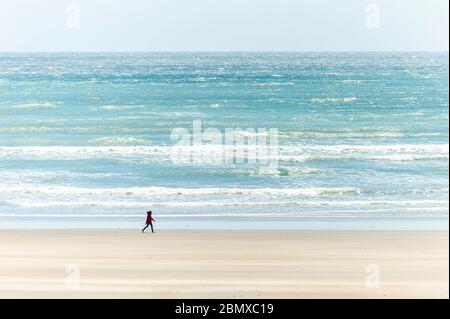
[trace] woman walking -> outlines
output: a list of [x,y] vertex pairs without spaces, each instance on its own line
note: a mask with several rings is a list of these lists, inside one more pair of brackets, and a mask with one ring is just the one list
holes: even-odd
[[146,222],[146,226],[142,229],[142,233],[144,233],[144,232],[148,227],[149,226],[151,227],[152,233],[154,233],[153,224],[154,220],[155,221],[152,216],[152,211],[148,211],[147,213]]

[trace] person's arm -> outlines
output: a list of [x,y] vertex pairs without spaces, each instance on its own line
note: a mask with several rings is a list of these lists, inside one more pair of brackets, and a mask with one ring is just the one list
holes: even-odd
[[153,220],[151,221],[156,221],[152,218],[154,217],[150,218]]

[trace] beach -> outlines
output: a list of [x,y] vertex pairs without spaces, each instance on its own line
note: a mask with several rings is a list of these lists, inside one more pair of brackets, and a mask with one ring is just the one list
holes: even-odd
[[[0,299],[115,299],[142,299],[147,312],[199,316],[258,314],[291,317],[285,313],[306,313],[295,301],[277,309],[275,299],[449,299],[449,82],[448,1],[346,1],[345,8],[330,1],[179,1],[38,1],[6,1],[2,9],[5,32],[0,43]],[[230,300],[223,309],[216,307],[221,300]],[[16,313],[26,309],[13,304]],[[104,304],[101,309],[116,310]]]
[[449,298],[449,236],[448,231],[202,231],[166,231],[142,234],[137,230],[0,230],[0,298]]

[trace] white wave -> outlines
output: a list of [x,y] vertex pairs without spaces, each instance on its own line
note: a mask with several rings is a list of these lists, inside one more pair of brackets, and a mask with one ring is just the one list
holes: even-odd
[[449,144],[386,144],[364,145],[348,145],[339,144],[335,145],[310,145],[280,146],[280,150],[298,153],[318,153],[316,152],[325,153],[350,153],[348,154],[364,152],[378,154],[381,152],[392,152],[396,153],[400,152],[415,153],[420,152],[444,154],[449,154]]
[[68,127],[57,127],[37,126],[17,126],[13,127],[1,128],[0,132],[5,133],[33,133],[52,132],[75,133],[80,133],[84,134],[94,132],[98,128]]
[[405,161],[426,160],[437,160],[435,159],[447,160],[449,159],[449,155],[447,154],[423,155],[403,154],[399,154],[397,155],[386,155],[367,157],[368,160],[390,161]]
[[66,171],[53,171],[19,170],[10,170],[6,171],[0,171],[0,179],[2,183],[9,182],[17,184],[17,182],[19,179],[22,183],[31,180],[37,180],[59,178],[99,178],[118,177],[123,176],[119,173],[82,173]]
[[165,201],[145,202],[129,201],[81,200],[53,201],[45,199],[45,201],[33,200],[23,200],[9,201],[5,203],[10,206],[25,207],[34,207],[95,207],[126,208],[165,207],[252,207],[275,206],[284,206],[327,207],[346,207],[349,209],[364,209],[360,207],[379,206],[390,206],[384,209],[400,209],[404,211],[411,210],[425,210],[447,211],[449,202],[444,200],[389,200],[335,201],[287,201],[283,200],[265,201],[218,201],[214,200],[208,201]]
[[258,132],[243,130],[237,130],[239,131],[234,131],[233,134],[238,136],[249,137],[266,136],[270,135],[269,134],[269,132]]
[[83,188],[63,186],[49,186],[43,187],[39,185],[28,184],[24,185],[8,185],[8,187],[0,188],[0,194],[27,195],[44,195],[48,196],[57,195],[67,195],[88,196],[92,195],[109,196],[144,196],[167,195],[244,195],[248,196],[267,195],[302,196],[316,196],[330,194],[335,194],[339,195],[348,194],[360,194],[360,189],[356,187],[334,187],[326,188],[322,187],[302,188],[179,188],[157,187],[141,187],[119,188]]
[[89,144],[107,146],[105,145],[116,146],[137,145],[148,144],[148,141],[145,140],[141,138],[139,138],[132,136],[112,136],[110,137],[104,137],[93,139],[89,141]]
[[342,80],[341,82],[345,84],[360,84],[364,82],[361,80],[357,80],[349,79],[347,80]]
[[299,175],[318,174],[324,174],[326,171],[322,169],[311,168],[307,167],[289,167],[283,168],[285,167],[281,167],[277,169],[278,171],[278,175],[283,176],[290,176],[295,175],[295,176]]
[[[20,157],[44,159],[50,158],[73,159],[97,157],[103,158],[114,157],[141,157],[155,155],[162,155],[169,156],[175,154],[184,154],[207,152],[223,152],[229,148],[237,149],[235,146],[227,146],[207,144],[200,145],[180,146],[46,146],[16,147],[0,146],[0,158],[9,158]],[[428,158],[448,158],[449,152],[449,144],[406,144],[362,145],[296,145],[264,146],[263,150],[278,150],[281,156],[302,156],[306,157],[322,155],[359,156],[363,156],[367,154],[378,156],[388,156],[387,158],[395,159],[395,155],[404,156],[412,156],[411,159],[423,157]],[[118,136],[118,140],[107,138],[106,141],[116,142],[125,141],[134,141],[133,138],[129,139]],[[252,146],[244,145],[237,148],[261,150],[261,146],[256,145]]]
[[117,157],[138,156],[147,156],[165,151],[168,147],[134,146],[34,146],[32,147],[0,147],[0,157],[9,158],[45,159],[78,159],[101,158]]
[[357,100],[357,98],[355,97],[346,97],[344,98],[311,98],[310,101],[312,103],[320,103],[318,104],[325,103],[349,103]]
[[54,108],[57,106],[53,103],[49,102],[34,102],[36,103],[31,103],[19,104],[12,107],[12,108],[17,109],[47,109]]
[[145,106],[141,105],[102,105],[104,106],[99,107],[99,109],[104,110],[126,110],[139,108],[143,108]]
[[[448,211],[443,211],[442,209],[433,207],[423,207],[419,208],[411,208],[407,209],[403,208],[371,209],[359,209],[356,211],[343,210],[323,211],[268,212],[270,213],[254,212],[227,212],[205,213],[192,213],[190,212],[181,214],[173,213],[166,213],[158,215],[158,219],[165,218],[191,218],[214,217],[231,217],[235,218],[244,217],[262,217],[271,218],[276,217],[280,218],[299,217],[323,217],[332,218],[355,217],[384,217],[388,218],[392,217],[413,218],[421,217],[432,218],[448,218]],[[0,217],[7,218],[80,218],[118,218],[122,219],[131,218],[142,219],[144,214],[71,214],[43,214],[39,213],[35,214],[7,213],[0,213]]]
[[[379,138],[396,137],[400,137],[404,135],[400,130],[394,130],[390,130],[382,131],[358,131],[344,130],[328,132],[326,131],[321,132],[319,131],[297,131],[279,132],[278,137],[281,139],[301,138],[308,139],[320,139],[353,138]],[[417,133],[415,136],[419,136]]]

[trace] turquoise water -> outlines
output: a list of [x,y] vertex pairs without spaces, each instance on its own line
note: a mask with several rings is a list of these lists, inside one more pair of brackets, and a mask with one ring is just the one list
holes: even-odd
[[[153,209],[160,228],[245,228],[332,229],[355,228],[398,229],[422,229],[448,228],[449,173],[448,132],[448,53],[172,53],[34,54],[0,53],[0,227],[82,227],[133,228],[142,225],[146,209]],[[203,128],[278,129],[278,167],[272,174],[260,174],[258,163],[175,163],[171,157],[174,145],[169,136],[174,128],[185,128],[192,131],[193,121],[201,120]],[[193,146],[184,148],[183,152],[193,151]]]

